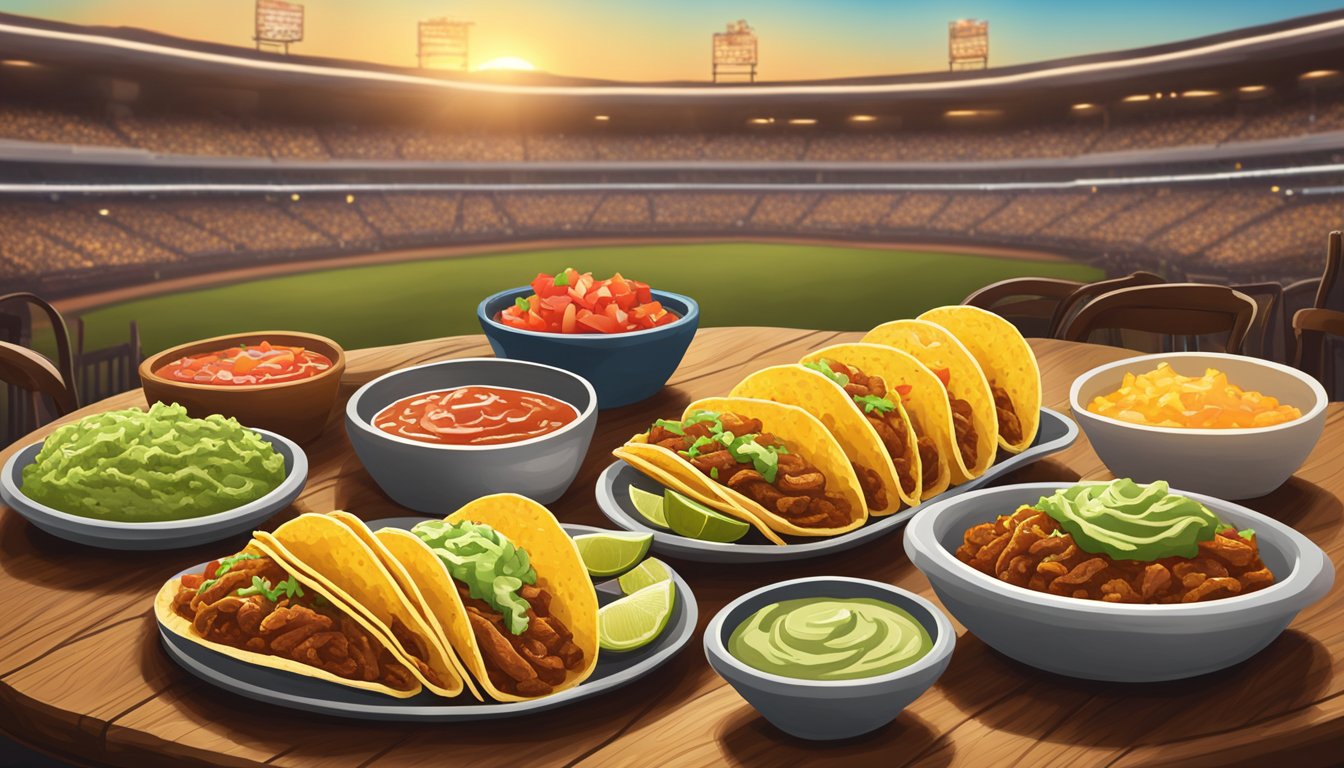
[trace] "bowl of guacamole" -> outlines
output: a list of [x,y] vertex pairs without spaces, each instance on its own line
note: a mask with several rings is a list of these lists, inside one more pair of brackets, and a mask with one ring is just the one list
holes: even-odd
[[880,582],[844,577],[817,577],[785,581],[750,592],[727,605],[711,621],[705,633],[705,651],[711,667],[770,722],[785,733],[811,740],[833,740],[858,736],[888,724],[936,681],[948,665],[955,643],[955,631],[939,609],[918,595]]
[[147,410],[135,408],[96,413],[55,429],[43,442],[31,444],[10,457],[0,477],[0,500],[50,534],[90,545],[118,549],[159,549],[192,546],[246,531],[294,501],[307,479],[307,461],[300,447],[279,435],[242,426],[236,420],[217,415],[193,419],[181,405],[156,403]]

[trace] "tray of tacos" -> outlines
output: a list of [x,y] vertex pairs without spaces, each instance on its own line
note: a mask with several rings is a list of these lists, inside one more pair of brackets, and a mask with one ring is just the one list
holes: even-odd
[[632,683],[667,662],[691,639],[697,619],[697,604],[687,582],[667,568],[675,597],[665,626],[649,643],[630,651],[599,649],[599,609],[624,597],[617,581],[593,583],[571,537],[601,531],[593,527],[559,524],[546,508],[521,496],[503,494],[476,500],[442,520],[408,517],[373,521],[372,528],[348,513],[304,514],[268,533],[259,531],[242,551],[183,570],[165,583],[154,600],[161,640],[169,656],[192,674],[216,686],[251,699],[315,713],[369,720],[438,721],[497,719],[553,709]]
[[1014,469],[1068,447],[1078,436],[1074,422],[1042,406],[1040,375],[1032,349],[1008,321],[973,307],[940,307],[913,319],[888,322],[870,331],[860,342],[833,345],[807,354],[795,364],[772,366],[749,374],[724,397],[694,401],[679,415],[659,419],[612,452],[618,460],[600,475],[596,492],[600,508],[617,527],[654,535],[654,551],[678,557],[719,562],[744,562],[817,556],[855,546],[889,532],[914,515],[923,503],[982,487]]

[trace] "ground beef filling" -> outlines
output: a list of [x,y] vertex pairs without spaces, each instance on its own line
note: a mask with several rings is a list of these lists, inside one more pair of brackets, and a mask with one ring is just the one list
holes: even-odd
[[956,443],[964,464],[968,469],[975,466],[978,460],[978,435],[974,424],[972,407],[967,401],[956,398],[949,392],[948,396],[953,418],[953,423]]
[[573,635],[549,610],[551,596],[546,591],[530,585],[523,585],[517,594],[529,603],[528,626],[522,634],[513,635],[505,625],[503,616],[485,601],[471,597],[468,589],[462,583],[455,582],[466,608],[471,626],[484,660],[487,674],[495,688],[505,693],[521,696],[540,696],[550,694],[555,686],[564,682],[567,672],[580,670],[584,663],[584,653],[573,641]]
[[[413,689],[417,685],[411,671],[356,621],[311,591],[273,601],[260,594],[237,596],[237,591],[251,586],[256,575],[276,585],[291,577],[283,567],[266,556],[234,563],[224,575],[215,579],[220,563],[211,561],[202,573],[185,575],[171,605],[174,613],[192,622],[195,631],[207,641],[295,661],[349,680],[376,682],[401,691]],[[209,580],[214,580],[203,591],[199,588]]]
[[995,405],[1000,435],[1008,444],[1017,444],[1022,440],[1023,431],[1013,403],[1006,390],[991,381],[991,389]]
[[[899,410],[893,410],[885,413],[876,410],[865,413],[865,417],[875,430],[892,459],[894,469],[906,495],[914,495],[916,491],[915,475],[908,451],[906,426]],[[888,390],[885,382],[881,377],[867,375],[860,369],[830,360],[831,369],[848,377],[849,381],[843,388],[852,397],[875,396],[895,400],[900,396],[888,397]]]
[[[778,454],[778,470],[774,483],[768,483],[750,462],[738,462],[723,444],[715,442],[701,447],[697,456],[686,458],[701,472],[717,482],[735,490],[799,527],[812,528],[833,528],[847,526],[851,520],[851,509],[848,500],[826,494],[826,476],[796,453]],[[686,451],[699,437],[711,437],[711,425],[705,421],[685,426],[683,435],[678,435],[658,425],[651,427],[648,442],[676,452]],[[736,435],[757,434],[756,442],[767,446],[785,444],[772,434],[764,433],[762,421],[724,412],[719,418],[724,429]]]
[[870,509],[884,509],[887,505],[888,500],[883,479],[875,470],[864,466],[856,462],[850,462],[859,481],[866,503]]

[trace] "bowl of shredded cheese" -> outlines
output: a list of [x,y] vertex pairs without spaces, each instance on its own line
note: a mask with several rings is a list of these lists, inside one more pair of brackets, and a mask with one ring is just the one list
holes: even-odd
[[1140,356],[1097,367],[1076,378],[1069,396],[1074,417],[1111,473],[1145,483],[1164,479],[1176,487],[1228,499],[1244,499],[1265,495],[1284,483],[1303,464],[1323,432],[1328,398],[1319,382],[1294,368],[1254,358],[1215,353],[1189,352]]

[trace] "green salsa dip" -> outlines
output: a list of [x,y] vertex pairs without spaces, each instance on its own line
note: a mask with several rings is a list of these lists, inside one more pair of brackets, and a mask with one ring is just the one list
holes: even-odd
[[782,676],[810,680],[845,680],[879,676],[907,667],[926,655],[932,649],[932,640],[926,629],[905,610],[874,598],[802,598],[773,603],[757,611],[733,631],[728,644],[729,653],[742,662],[761,671]]
[[[1104,554],[1113,559],[1149,562],[1168,557],[1197,557],[1199,542],[1212,540],[1218,530],[1228,527],[1209,509],[1193,499],[1170,493],[1168,484],[1164,480],[1141,486],[1130,479],[1119,479],[1104,485],[1077,485],[1040,499],[1035,507],[1055,520],[1063,530],[1070,534],[1079,548],[1092,554]],[[1238,533],[1249,539],[1255,532],[1247,530]]]
[[237,420],[214,414],[204,419],[191,418],[182,406],[157,403],[147,411],[132,409],[94,414],[61,427],[48,436],[33,462],[23,470],[22,494],[36,502],[73,515],[120,522],[154,522],[195,518],[227,511],[259,499],[278,487],[285,478],[284,458],[260,435],[239,425]]
[[517,593],[524,584],[535,585],[537,577],[527,552],[489,525],[466,521],[452,523],[440,520],[431,520],[415,524],[411,532],[428,546],[446,567],[453,579],[467,586],[471,598],[482,600],[501,613],[510,632],[516,636],[525,632],[530,622],[528,615],[530,604]]

